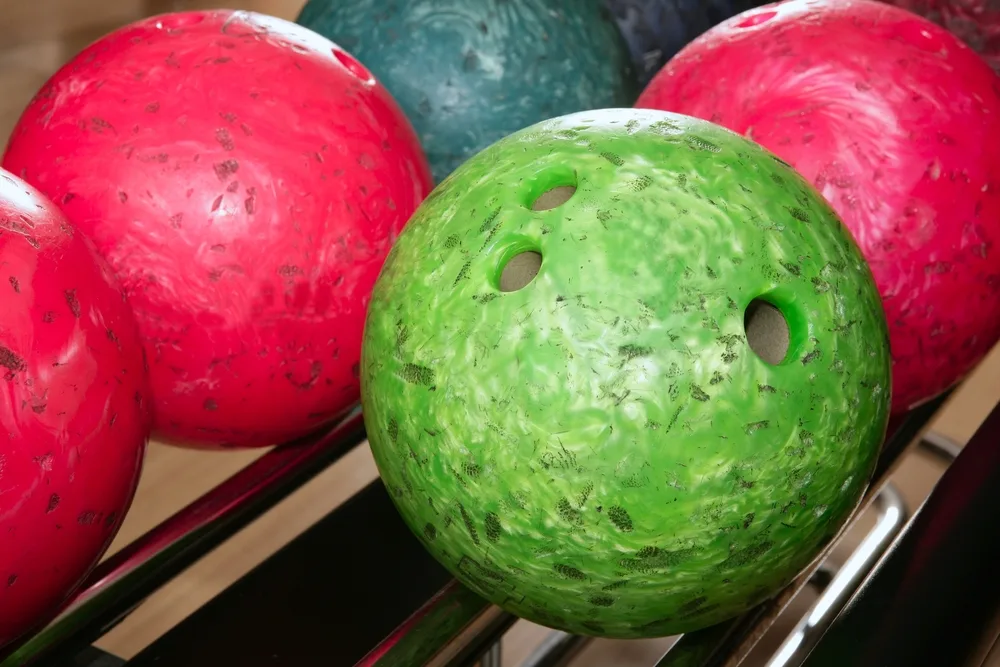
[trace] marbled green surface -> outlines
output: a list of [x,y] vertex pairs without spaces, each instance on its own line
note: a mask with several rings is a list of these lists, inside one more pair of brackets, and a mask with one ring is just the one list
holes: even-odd
[[[467,586],[519,616],[573,633],[622,637],[667,635],[706,626],[735,615],[790,581],[845,522],[867,485],[885,430],[891,392],[886,322],[871,275],[849,234],[823,199],[789,167],[747,140],[709,123],[658,111],[622,109],[575,113],[527,128],[496,143],[461,166],[426,199],[394,245],[372,297],[362,355],[363,406],[369,438],[381,475],[405,520],[433,554]],[[791,328],[791,348],[782,364],[768,365],[749,348],[744,332],[744,309],[762,295],[781,308]],[[519,291],[499,292],[498,273],[510,255],[536,249],[544,257],[538,277]],[[535,196],[555,185],[577,185],[571,200],[549,211],[531,211]]]

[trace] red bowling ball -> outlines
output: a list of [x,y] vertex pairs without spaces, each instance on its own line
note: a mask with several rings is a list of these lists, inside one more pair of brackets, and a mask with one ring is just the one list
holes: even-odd
[[205,448],[265,446],[306,434],[344,414],[359,399],[358,363],[363,322],[370,291],[394,238],[431,188],[430,170],[413,129],[389,93],[354,58],[333,43],[293,23],[251,12],[219,10],[165,14],[131,24],[98,40],[59,70],[32,100],[14,130],[2,164],[46,193],[97,245],[122,280],[138,318],[151,367],[156,437],[174,444]]
[[923,16],[947,28],[982,55],[995,71],[1000,71],[1000,4],[995,0],[882,0]]
[[969,372],[1000,337],[1000,129],[1000,80],[979,56],[950,32],[912,13],[872,0],[794,0],[750,10],[713,28],[682,50],[660,71],[636,103],[638,107],[663,109],[707,119],[754,139],[790,163],[825,195],[856,237],[871,266],[880,289],[889,323],[894,366],[893,409],[898,413],[938,395]]
[[148,380],[136,321],[110,268],[96,254],[91,244],[36,189],[0,170],[0,278],[4,289],[0,317],[0,371],[4,390],[0,408],[0,647],[19,636],[50,616],[102,556],[118,530],[135,492],[151,421]]

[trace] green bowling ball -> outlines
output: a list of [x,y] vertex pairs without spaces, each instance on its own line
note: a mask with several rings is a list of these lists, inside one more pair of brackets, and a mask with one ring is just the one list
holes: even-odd
[[395,243],[374,289],[363,342],[361,373],[363,406],[370,442],[381,476],[404,520],[429,551],[463,583],[495,604],[529,621],[577,634],[624,638],[662,636],[691,631],[731,618],[777,592],[803,569],[845,524],[869,483],[887,424],[890,395],[890,360],[885,317],[873,277],[852,237],[819,193],[787,164],[747,139],[705,121],[660,111],[609,109],[561,116],[512,134],[468,160],[428,196]]
[[629,48],[604,0],[308,0],[296,21],[336,42],[365,64],[401,105],[420,137],[437,183],[466,159],[512,132],[554,116],[604,106],[632,106],[639,93],[639,78],[631,63]]

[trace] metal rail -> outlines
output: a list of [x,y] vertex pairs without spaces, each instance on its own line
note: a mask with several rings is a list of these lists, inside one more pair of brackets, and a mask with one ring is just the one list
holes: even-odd
[[522,662],[521,667],[565,667],[582,651],[592,638],[569,634],[561,631],[552,631],[526,660]]
[[981,666],[1000,635],[1000,579],[996,575],[996,554],[992,532],[1000,521],[1000,407],[996,407],[943,476],[886,555],[871,571],[804,664],[808,667],[879,667],[890,665],[949,667]]
[[891,543],[901,532],[909,516],[908,509],[902,496],[890,482],[882,487],[874,502],[879,516],[874,527],[849,557],[808,612],[799,622],[767,663],[765,667],[800,667],[812,649],[846,604],[849,598],[881,556],[887,551]]
[[481,644],[483,635],[495,635],[499,629],[501,634],[517,620],[514,616],[487,602],[454,579],[359,662],[355,667],[411,667],[415,665],[454,665],[458,656],[466,656],[474,646]]
[[[775,621],[808,582],[820,563],[843,535],[843,530],[826,550],[790,584],[776,596],[734,620],[682,636],[659,661],[655,667],[736,667],[741,664],[762,637],[768,632]],[[949,391],[907,413],[892,424],[868,491],[858,507],[862,510],[868,506],[884,485],[905,451],[913,444],[920,433],[925,430],[930,419],[950,395]]]
[[920,448],[929,453],[945,464],[950,465],[958,456],[962,450],[962,446],[949,438],[939,433],[933,432],[928,432],[924,434],[919,443]]
[[149,595],[220,544],[260,516],[364,440],[365,432],[360,408],[356,408],[330,431],[301,439],[273,449],[107,559],[96,568],[54,621],[20,645],[8,649],[0,663],[0,667],[25,667],[64,653],[75,653],[104,634]]
[[[887,484],[875,500],[878,516],[876,524],[841,568],[835,568],[825,560],[809,582],[821,594],[807,616],[802,619],[766,667],[791,667],[798,666],[821,635],[821,631],[829,625],[866,572],[903,528],[909,513],[904,500],[894,486]],[[593,638],[553,630],[519,667],[565,667],[586,648]]]

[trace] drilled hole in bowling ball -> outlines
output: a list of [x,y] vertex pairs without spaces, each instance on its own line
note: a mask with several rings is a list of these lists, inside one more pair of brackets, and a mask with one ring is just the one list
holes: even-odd
[[359,62],[352,56],[346,52],[339,49],[333,49],[333,56],[352,74],[359,79],[365,82],[370,82],[374,80],[373,75]]
[[737,27],[742,28],[748,28],[760,25],[768,21],[777,16],[777,11],[765,11],[751,16],[737,24]]
[[779,308],[768,302],[761,299],[754,299],[745,310],[744,323],[746,339],[752,350],[765,362],[772,365],[780,364],[787,356],[790,344],[790,331],[787,321]]
[[178,13],[168,14],[162,16],[157,19],[156,26],[158,29],[172,31],[196,25],[204,21],[205,17],[205,13],[195,12],[182,12]]
[[525,287],[538,275],[542,262],[542,257],[540,253],[533,251],[527,251],[518,254],[511,258],[504,267],[501,273],[499,282],[500,290],[504,292],[511,292],[519,290]]
[[560,186],[554,187],[544,192],[536,199],[532,205],[532,210],[537,211],[551,210],[567,202],[576,193],[576,187],[571,185]]

